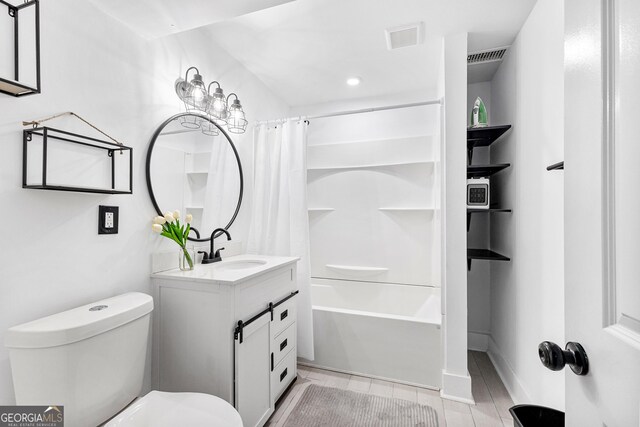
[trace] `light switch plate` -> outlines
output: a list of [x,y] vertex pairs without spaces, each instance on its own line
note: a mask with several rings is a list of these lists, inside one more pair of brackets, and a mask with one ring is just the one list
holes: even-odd
[[99,207],[98,230],[98,234],[118,234],[119,212],[119,207],[115,206],[104,206],[100,205]]

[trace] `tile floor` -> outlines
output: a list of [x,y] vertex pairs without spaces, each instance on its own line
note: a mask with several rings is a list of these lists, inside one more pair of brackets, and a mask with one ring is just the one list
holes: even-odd
[[508,410],[513,403],[486,353],[469,351],[469,372],[472,378],[472,389],[476,405],[469,405],[440,398],[439,392],[401,384],[302,366],[298,368],[299,377],[295,384],[280,401],[275,412],[265,426],[269,427],[282,427],[307,386],[312,383],[388,397],[403,399],[428,405],[434,408],[438,414],[440,427],[512,427],[513,422]]

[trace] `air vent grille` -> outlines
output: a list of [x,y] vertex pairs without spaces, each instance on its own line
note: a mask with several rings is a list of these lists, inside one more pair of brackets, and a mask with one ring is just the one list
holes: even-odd
[[497,49],[485,51],[469,54],[467,58],[467,64],[475,64],[489,62],[498,61],[502,60],[503,57],[507,50],[507,47]]
[[386,29],[386,37],[388,50],[392,50],[417,45],[422,43],[422,32],[423,23],[413,23],[415,24],[404,25],[404,26]]

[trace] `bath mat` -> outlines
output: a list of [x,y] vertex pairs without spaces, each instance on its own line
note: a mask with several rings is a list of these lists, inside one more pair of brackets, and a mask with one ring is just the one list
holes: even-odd
[[287,418],[284,427],[318,427],[322,426],[341,427],[438,427],[438,420],[436,411],[429,406],[423,405],[400,399],[388,398],[360,393],[312,384],[306,388],[297,404]]

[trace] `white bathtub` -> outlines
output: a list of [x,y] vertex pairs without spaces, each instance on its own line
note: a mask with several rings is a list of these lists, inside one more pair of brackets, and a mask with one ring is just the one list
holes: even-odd
[[312,279],[312,297],[314,328],[315,361],[300,360],[302,364],[343,372],[431,388],[439,389],[441,384],[441,336],[440,329],[441,319],[440,288],[430,287],[321,279]]

